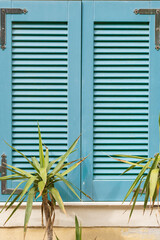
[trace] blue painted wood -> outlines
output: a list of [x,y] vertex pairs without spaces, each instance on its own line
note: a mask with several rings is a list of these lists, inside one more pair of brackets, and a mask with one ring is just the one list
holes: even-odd
[[[81,111],[80,113],[81,107],[81,52],[81,2],[69,2],[68,9],[69,7],[69,20],[68,24],[69,30],[69,40],[70,44],[68,50],[68,86],[69,90],[68,99],[68,108],[69,106],[68,112],[69,116],[68,117],[69,121],[68,122],[69,145],[71,145],[80,134],[81,118]],[[77,185],[80,189],[80,166],[76,168],[76,171],[74,171],[68,176],[68,180],[72,182]],[[71,155],[70,160],[75,160],[76,158],[77,160],[80,155],[80,140],[77,145],[77,149],[76,153],[72,156]],[[69,197],[68,196],[68,201],[78,201],[77,197],[76,199],[71,193]],[[78,195],[80,193],[76,190]]]
[[[155,35],[154,23],[155,25],[154,20],[155,22],[154,16],[151,16],[151,21],[150,23],[152,27],[150,27],[150,33],[151,37],[150,44],[150,49],[153,51],[150,51],[150,75],[151,79],[150,84],[150,125],[149,137],[150,141],[149,143],[151,147],[150,147],[149,151],[149,155],[152,156],[157,152],[159,152],[159,135],[158,122],[158,118],[160,111],[160,107],[159,100],[160,94],[158,89],[160,88],[160,84],[159,77],[160,72],[159,69],[158,64],[160,61],[160,52],[158,51],[154,51],[153,49],[155,46],[155,38],[154,33]],[[155,2],[153,2],[152,4],[151,2],[150,8],[159,8],[159,4]]]
[[[40,2],[37,10],[37,3],[25,1],[23,2],[15,1],[11,3],[13,8],[26,8],[29,13],[20,15],[7,15],[7,47],[5,51],[1,50],[0,61],[6,64],[1,67],[2,99],[7,97],[7,101],[1,101],[1,108],[6,118],[1,117],[0,124],[2,127],[2,137],[29,157],[33,155],[38,156],[38,147],[37,120],[39,121],[42,135],[43,141],[49,148],[51,158],[62,155],[73,142],[80,134],[80,103],[81,81],[80,82],[81,73],[81,2],[70,2],[66,1],[62,2]],[[18,167],[29,169],[29,165],[15,152],[12,153],[8,147],[3,144],[1,147],[2,151],[6,152],[8,161]],[[73,197],[70,191],[63,184],[59,184],[61,194],[64,201],[77,201],[77,198]],[[68,175],[68,179],[73,182],[78,187],[80,187],[80,173],[78,167],[74,172]],[[70,161],[80,158],[80,148],[67,160]],[[17,183],[12,183],[12,188]],[[6,7],[2,3],[0,7]],[[2,202],[5,198],[0,197]]]
[[[94,10],[94,2],[84,2],[82,6],[83,7],[82,30],[82,117],[82,157],[88,156],[86,160],[82,165],[82,188],[85,192],[91,196],[93,196],[93,180],[92,182],[93,176],[93,121],[93,48],[94,50],[93,43],[93,28],[94,14],[93,16]],[[85,199],[87,201],[89,199]]]
[[[7,156],[7,160],[10,165],[11,163],[11,159],[12,151],[4,142],[5,139],[10,145],[11,143],[11,138],[12,140],[11,131],[11,118],[12,120],[11,111],[11,60],[11,38],[8,38],[8,36],[11,36],[11,15],[9,15],[7,19],[7,23],[8,25],[6,31],[8,48],[4,51],[0,50],[0,65],[1,70],[0,71],[0,154],[1,156],[4,152]],[[0,8],[4,7],[6,8],[10,8],[11,6],[11,2],[0,2]],[[7,196],[2,196],[1,194],[0,201],[5,201]],[[8,183],[7,187],[11,187],[11,183]],[[0,187],[1,189],[1,184]]]
[[[155,37],[154,16],[144,15],[134,15],[133,10],[143,8],[159,8],[157,3],[150,4],[142,1],[135,2],[83,1],[82,50],[82,152],[82,156],[89,155],[88,162],[83,163],[82,174],[82,189],[92,196],[95,201],[122,201],[138,170],[133,171],[132,175],[120,176],[119,174],[123,172],[126,166],[106,156],[108,155],[119,154],[127,154],[147,156],[151,156],[158,151],[158,115],[160,111],[158,98],[159,98],[158,88],[159,84],[159,71],[156,66],[160,58],[160,54],[155,50],[154,35]],[[86,201],[88,199],[82,198]]]

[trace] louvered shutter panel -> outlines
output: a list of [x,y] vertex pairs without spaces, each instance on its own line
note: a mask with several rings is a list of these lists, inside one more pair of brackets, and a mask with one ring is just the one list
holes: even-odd
[[[1,77],[1,110],[3,117],[1,115],[1,137],[29,157],[34,156],[38,157],[38,142],[37,121],[39,122],[43,139],[43,143],[49,148],[51,160],[65,153],[67,149],[80,134],[80,73],[81,51],[81,2],[43,2],[13,2],[12,8],[26,8],[29,12],[24,15],[7,15],[7,37],[6,50],[0,52],[1,64],[0,68],[3,73]],[[8,163],[26,170],[30,170],[30,165],[16,152],[11,150],[2,143],[0,143],[1,152],[5,152]],[[73,181],[75,185],[80,186],[79,168],[66,177],[70,180]],[[64,201],[76,200],[68,190],[62,184],[61,188]],[[78,149],[68,161],[80,158],[80,152]],[[16,183],[12,183],[8,187],[14,187]]]
[[159,79],[160,75],[157,70],[156,64],[160,59],[160,53],[155,50],[154,35],[154,16],[140,15],[136,15],[132,12],[136,9],[152,7],[147,3],[141,2],[93,2],[84,2],[83,38],[82,71],[83,71],[82,88],[82,152],[83,156],[90,154],[87,162],[83,164],[82,174],[83,178],[83,190],[92,196],[95,201],[122,201],[134,178],[136,178],[139,169],[137,168],[125,175],[120,175],[128,166],[108,156],[117,154],[138,155],[147,157],[152,155],[158,151],[158,116],[160,108],[158,98],[159,94],[156,88],[160,86]]

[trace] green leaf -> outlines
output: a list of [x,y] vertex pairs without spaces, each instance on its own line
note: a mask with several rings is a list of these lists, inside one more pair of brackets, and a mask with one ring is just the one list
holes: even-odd
[[68,162],[67,162],[61,167],[64,168],[65,168],[72,164],[77,162],[83,159],[79,158],[78,159]]
[[122,159],[118,159],[110,156],[108,155],[110,157],[118,161],[128,164],[139,167],[142,167],[143,169],[144,165],[142,165],[128,161]]
[[63,177],[62,174],[58,173],[55,175],[60,178],[66,185],[74,194],[76,196],[77,196],[78,199],[81,200],[80,198],[73,188],[68,181],[68,180]]
[[45,161],[44,156],[42,142],[40,129],[39,124],[38,122],[38,127],[39,141],[39,151],[40,163],[40,167],[43,168],[45,167]]
[[40,181],[39,183],[38,181],[38,188],[40,193],[37,197],[36,199],[40,197],[41,196],[44,189],[45,185],[44,181]]
[[21,177],[21,176],[17,174],[12,174],[14,175],[11,175],[0,177],[0,181],[10,180],[15,179],[23,179],[23,177]]
[[60,195],[58,190],[55,188],[51,188],[50,191],[53,197],[58,204],[61,209],[65,214],[66,212],[64,206],[63,201]]
[[[136,195],[136,190],[138,189],[136,189],[132,191],[134,192],[134,193],[129,205],[132,204],[133,201]],[[145,177],[144,175],[141,179],[141,183],[144,177],[145,179]]]
[[28,178],[28,177],[24,175],[19,172],[7,167],[8,166],[4,167],[11,172],[16,174],[20,176],[18,177],[21,177],[25,179]]
[[[35,167],[33,163],[21,152],[7,143],[8,142],[4,141],[8,146],[17,152],[27,160],[31,165],[35,170]],[[36,168],[36,170],[37,170],[37,169]]]
[[[121,175],[122,175],[136,167],[136,166],[133,165],[131,166],[124,171]],[[146,160],[143,159],[143,160],[137,162],[137,164],[144,163]]]
[[134,199],[131,210],[129,217],[129,221],[131,217],[135,206],[136,202],[139,192],[142,181],[141,180],[135,192],[135,196]]
[[158,155],[154,158],[156,159],[151,159],[153,162],[150,169],[149,174],[148,172],[147,177],[144,184],[141,195],[143,194],[146,188],[149,183],[150,176],[152,169],[158,168],[157,167],[157,165],[159,160],[158,157],[159,159],[159,154],[156,154]]
[[49,152],[48,148],[46,148],[45,157],[45,168],[47,169],[49,162]]
[[6,208],[5,211],[7,211],[12,205],[13,207],[13,205],[19,197],[21,195],[21,191],[10,203]]
[[56,240],[59,240],[58,235],[57,237],[56,233],[54,233],[56,238]]
[[21,175],[29,177],[29,178],[33,176],[34,175],[32,175],[26,171],[23,170],[14,166],[7,164],[6,165],[15,170],[16,170],[17,174],[19,173],[17,172],[21,173]]
[[156,189],[158,178],[159,173],[159,169],[157,167],[155,170],[154,168],[151,172],[150,177],[150,185],[149,183],[150,189],[150,199],[152,199],[155,191]]
[[53,165],[54,164],[59,160],[61,159],[63,155],[59,157],[58,158],[50,162],[49,163],[47,167],[47,173]]
[[132,158],[139,159],[148,160],[149,158],[137,156],[127,155],[116,154],[115,156],[119,157],[128,158]]
[[26,181],[21,181],[23,182],[20,182],[12,192],[9,197],[5,203],[5,204],[1,210],[0,213],[4,210],[7,205],[7,204],[14,194],[21,184],[25,182]]
[[34,177],[33,175],[27,182],[20,196],[20,201],[22,198],[26,193],[30,187],[36,179],[35,175]]
[[[53,160],[50,162],[49,163],[47,167],[47,173],[53,165],[54,164],[62,158],[62,157],[66,154],[62,155],[54,160]],[[74,150],[69,154],[71,154],[76,151],[78,150],[76,149]]]
[[39,170],[40,169],[40,165],[37,159],[35,158],[37,157],[31,157],[33,163],[35,167]]
[[157,188],[155,191],[152,199],[151,212],[150,214],[152,214],[153,209],[155,201],[157,197],[157,193],[158,195],[159,193],[157,190]]
[[144,206],[143,213],[145,212],[147,205],[149,197],[149,183],[146,188],[146,190],[144,202]]
[[81,240],[81,235],[82,229],[79,225],[78,220],[76,215],[75,218],[75,228],[76,240]]
[[51,172],[49,175],[50,176],[54,176],[61,168],[63,164],[67,158],[71,153],[77,144],[80,137],[78,137],[67,151],[62,157],[58,164],[57,165]]
[[150,159],[144,166],[134,181],[126,195],[123,202],[126,200],[133,190],[142,176],[148,167],[151,161]]
[[82,163],[88,156],[82,159],[77,163],[76,163],[63,172],[61,175],[64,176],[71,172],[72,171]]
[[84,192],[71,182],[68,181],[70,184],[71,185],[74,187],[85,196],[91,200],[94,201],[91,197]]
[[4,226],[13,215],[20,206],[25,199],[26,197],[25,195],[24,197],[14,209],[7,219],[4,224]]
[[45,184],[46,184],[47,178],[46,168],[40,168],[40,175],[44,183]]
[[31,188],[28,194],[27,204],[25,212],[24,228],[24,232],[26,232],[26,230],[31,214],[32,210],[33,200],[35,192],[35,188]]

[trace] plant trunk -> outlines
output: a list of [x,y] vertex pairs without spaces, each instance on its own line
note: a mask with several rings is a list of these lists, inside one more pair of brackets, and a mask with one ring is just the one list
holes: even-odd
[[42,204],[43,204],[44,213],[45,213],[46,224],[46,228],[48,240],[53,240],[53,224],[52,217],[54,209],[53,207],[52,209],[52,205],[51,203],[48,199],[48,197],[47,193],[45,194],[44,194],[42,198],[43,202]]

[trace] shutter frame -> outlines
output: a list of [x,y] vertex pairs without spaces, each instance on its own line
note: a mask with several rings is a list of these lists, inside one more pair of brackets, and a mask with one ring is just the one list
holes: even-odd
[[[51,2],[39,2],[39,8],[37,12],[37,3],[34,1],[24,2],[14,1],[10,7],[19,8],[26,8],[28,11],[28,13],[20,18],[18,15],[7,16],[7,48],[2,52],[4,56],[6,66],[8,66],[8,60],[10,64],[11,64],[11,38],[9,38],[11,35],[11,23],[14,22],[24,23],[25,22],[57,22],[61,23],[64,22],[68,22],[69,30],[68,34],[69,38],[68,39],[69,43],[68,52],[69,59],[68,64],[68,71],[67,75],[68,79],[68,106],[67,106],[69,114],[68,115],[68,142],[67,146],[69,147],[73,142],[80,134],[80,86],[80,78],[81,46],[81,39],[78,37],[81,33],[81,1],[73,2],[65,1],[61,2],[57,1]],[[7,73],[4,73],[3,79],[5,87],[7,89],[6,83],[4,79],[7,75],[9,86],[8,96],[9,96],[7,108],[3,108],[4,112],[9,109],[8,115],[11,116],[11,75],[11,65],[10,65],[10,69]],[[70,190],[61,183],[59,186],[64,201],[77,201],[77,198],[72,195]],[[8,129],[5,128],[5,120],[3,120],[3,124],[4,128],[8,135],[7,138],[5,132],[2,134],[2,138],[6,140],[12,145],[11,138],[12,140],[11,131],[11,118],[8,118]],[[74,174],[70,173],[69,179],[75,183],[80,188],[80,177],[79,170],[80,169],[76,168]],[[12,165],[11,152],[12,152],[4,143],[1,149],[6,153],[7,157],[7,162]],[[69,161],[71,161],[80,158],[80,150],[78,150],[70,156]],[[0,201],[4,201],[7,196],[1,196]],[[71,99],[74,100],[75,105],[73,107],[71,104]],[[1,3],[1,7],[8,7],[10,6],[5,6]],[[76,46],[71,43],[76,42]],[[12,187],[16,184],[12,182]],[[75,83],[74,78],[78,79]],[[17,68],[19,72],[20,68]],[[10,187],[11,183],[8,186]],[[75,68],[75,70],[71,70]],[[42,136],[43,139],[43,133]]]
[[[94,71],[93,66],[94,66],[93,61],[94,58],[93,53],[94,45],[93,47],[94,38],[93,40],[94,33],[93,29],[94,22],[126,22],[124,21],[133,22],[149,22],[150,26],[150,67],[151,71],[150,76],[151,76],[150,89],[152,92],[150,96],[150,103],[149,107],[150,111],[149,128],[149,156],[158,149],[157,147],[157,143],[153,143],[154,135],[157,140],[158,133],[157,130],[159,128],[154,129],[153,126],[158,123],[158,113],[160,108],[157,103],[158,93],[156,89],[156,83],[159,87],[158,76],[158,72],[156,69],[157,75],[154,72],[155,65],[154,58],[156,58],[156,62],[158,61],[159,57],[156,50],[154,50],[154,25],[153,21],[150,16],[145,15],[143,19],[135,17],[133,10],[136,8],[150,8],[149,3],[145,3],[141,1],[137,2],[113,2],[109,1],[105,2],[100,2],[96,1],[94,2],[84,2],[83,11],[83,21],[82,32],[83,36],[82,63],[82,70],[83,74],[82,81],[82,114],[83,118],[82,123],[82,155],[84,156],[90,154],[89,158],[87,163],[83,163],[82,174],[83,182],[82,189],[92,196],[95,201],[122,201],[128,189],[132,182],[132,179],[121,180],[121,176],[118,180],[107,179],[109,180],[100,179],[96,180],[93,176],[93,129],[93,79],[94,79],[93,75]],[[87,33],[87,40],[83,35]],[[156,91],[156,97],[153,95]],[[88,201],[87,200],[84,196],[84,200]],[[88,95],[90,97],[88,100]]]

